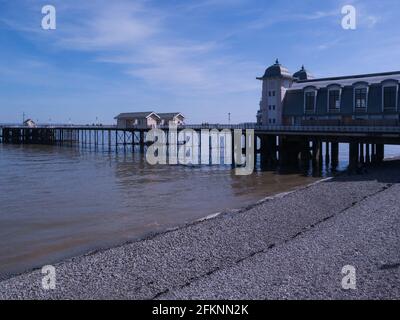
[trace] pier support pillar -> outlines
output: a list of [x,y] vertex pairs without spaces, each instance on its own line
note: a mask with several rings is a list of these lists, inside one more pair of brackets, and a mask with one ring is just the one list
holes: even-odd
[[144,131],[140,131],[140,139],[139,143],[140,147],[140,152],[143,153],[145,148],[145,142],[144,135]]
[[372,163],[376,163],[377,159],[376,158],[376,144],[372,144],[371,147],[371,159]]
[[364,151],[364,145],[365,144],[361,143],[359,145],[359,162],[363,164],[364,162],[365,164]]
[[323,145],[322,141],[319,141],[319,147],[318,160],[321,165],[323,161]]
[[327,140],[325,147],[326,147],[325,158],[326,165],[327,164],[331,163],[330,162],[330,144]]
[[370,163],[371,162],[370,151],[370,145],[368,144],[366,144],[365,157],[365,161],[366,163]]
[[2,135],[3,143],[10,143],[11,141],[11,133],[10,129],[6,128],[3,128],[2,131]]
[[291,139],[291,138],[283,136],[279,138],[279,164],[282,166],[298,166],[299,162],[299,155],[302,151],[301,144],[297,138],[297,140]]
[[359,157],[359,147],[358,143],[352,142],[349,146],[349,170],[352,171],[356,169],[357,169]]
[[275,165],[277,161],[276,153],[277,151],[276,136],[265,135],[261,135],[263,136],[260,136],[260,147],[261,165],[265,167],[271,167]]
[[300,149],[301,147],[300,156],[301,164],[304,168],[304,166],[308,166],[311,158],[310,149],[310,143],[307,137],[301,141]]
[[313,140],[312,145],[312,154],[313,166],[316,167],[321,167],[322,161],[322,142],[319,140]]
[[253,158],[252,160],[254,163],[254,168],[258,167],[257,166],[257,159],[259,151],[258,148],[258,140],[259,140],[257,135],[254,132],[254,136],[252,142],[254,145],[254,154],[252,158]]
[[377,144],[376,147],[376,161],[379,163],[383,161],[384,159],[384,145],[382,144]]
[[339,143],[335,142],[332,142],[331,145],[331,165],[333,169],[337,168],[337,167],[339,163]]

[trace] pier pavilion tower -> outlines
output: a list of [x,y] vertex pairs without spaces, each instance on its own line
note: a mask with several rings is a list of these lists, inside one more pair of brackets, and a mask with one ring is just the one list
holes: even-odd
[[260,103],[260,110],[258,111],[257,120],[258,124],[265,125],[282,125],[282,103],[287,89],[290,88],[294,80],[288,69],[281,65],[277,59],[274,65],[267,68],[263,76],[256,78],[262,81],[262,95]]
[[283,108],[286,91],[291,88],[293,83],[295,82],[312,80],[314,77],[302,66],[300,70],[291,75],[288,69],[281,65],[277,59],[274,65],[267,68],[263,76],[256,78],[262,81],[262,95],[260,103],[260,108],[257,114],[257,123],[261,125],[286,125],[284,118],[284,112]]

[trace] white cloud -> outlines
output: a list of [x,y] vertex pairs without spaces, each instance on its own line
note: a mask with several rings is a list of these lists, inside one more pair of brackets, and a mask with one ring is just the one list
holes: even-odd
[[248,0],[198,0],[194,2],[195,3],[191,2],[185,3],[183,6],[184,9],[189,11],[192,10],[197,10],[202,8],[207,9],[211,7],[225,7],[230,6],[228,7],[237,6],[243,4],[248,3]]
[[323,51],[321,50],[326,50],[336,46],[342,43],[342,38],[336,38],[338,39],[333,39],[329,41],[322,43],[321,42],[318,46],[317,44],[317,49]]
[[62,25],[59,29],[62,34],[59,44],[81,50],[100,50],[128,48],[137,43],[145,40],[158,32],[158,19],[147,15],[147,11],[143,6],[136,3],[118,3],[116,4],[110,4],[106,6],[93,7],[80,14],[78,19],[67,25],[64,32]]
[[369,28],[374,28],[379,21],[380,21],[380,17],[375,16],[373,15],[369,15],[371,16],[367,16],[365,20],[366,20],[366,23]]
[[300,21],[306,21],[317,20],[340,15],[340,10],[333,10],[331,11],[318,11],[307,13],[282,13],[274,15],[271,15],[271,12],[264,13],[260,18],[250,23],[248,26],[249,29],[264,29],[276,24],[280,23]]
[[[201,90],[208,90],[212,92],[232,92],[251,90],[258,88],[254,79],[257,71],[256,67],[264,68],[250,63],[244,64],[240,58],[224,53],[224,45],[213,40],[199,42],[175,36],[175,31],[168,26],[169,13],[148,7],[144,3],[133,5],[119,2],[116,6],[112,2],[103,8],[93,7],[85,12],[79,14],[80,19],[60,29],[60,35],[56,43],[61,49],[79,50],[92,52],[97,62],[117,64],[125,68],[125,73],[145,81],[151,84],[155,84],[161,89],[182,92],[188,89],[196,91]],[[86,14],[86,19],[81,18]],[[243,80],[246,76],[247,81]]]

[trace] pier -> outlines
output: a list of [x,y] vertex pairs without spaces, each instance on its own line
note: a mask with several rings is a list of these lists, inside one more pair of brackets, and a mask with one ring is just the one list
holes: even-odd
[[[234,130],[242,130],[243,136],[246,129],[254,130],[254,135],[251,139],[256,147],[256,153],[260,155],[261,164],[267,166],[279,165],[284,166],[312,163],[313,167],[319,168],[324,162],[333,168],[337,167],[339,160],[339,143],[349,144],[349,169],[354,169],[363,164],[383,162],[384,156],[384,145],[400,145],[400,126],[394,126],[262,126],[253,124],[233,125],[209,125],[182,125],[177,128],[178,132],[187,129],[191,129],[198,133],[202,130],[216,130],[233,135]],[[121,128],[114,125],[100,126],[68,125],[45,125],[33,127],[14,125],[0,125],[0,143],[9,144],[77,145],[77,144],[91,148],[103,147],[111,151],[130,146],[132,151],[144,152],[146,147],[153,142],[146,142],[146,135],[151,128],[146,126],[141,127]],[[158,126],[157,128],[165,131],[169,130],[169,126]],[[243,139],[242,148],[246,148],[246,139]]]

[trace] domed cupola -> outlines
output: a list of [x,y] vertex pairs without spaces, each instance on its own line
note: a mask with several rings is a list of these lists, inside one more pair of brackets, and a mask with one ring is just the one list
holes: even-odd
[[300,70],[293,74],[293,78],[297,78],[296,79],[301,81],[302,80],[307,80],[315,78],[309,73],[308,72],[304,67],[304,64],[301,69],[302,70]]
[[281,77],[288,78],[292,78],[290,73],[289,73],[288,69],[280,64],[278,59],[277,59],[274,65],[271,66],[267,68],[263,77],[262,78],[262,79],[266,78]]

